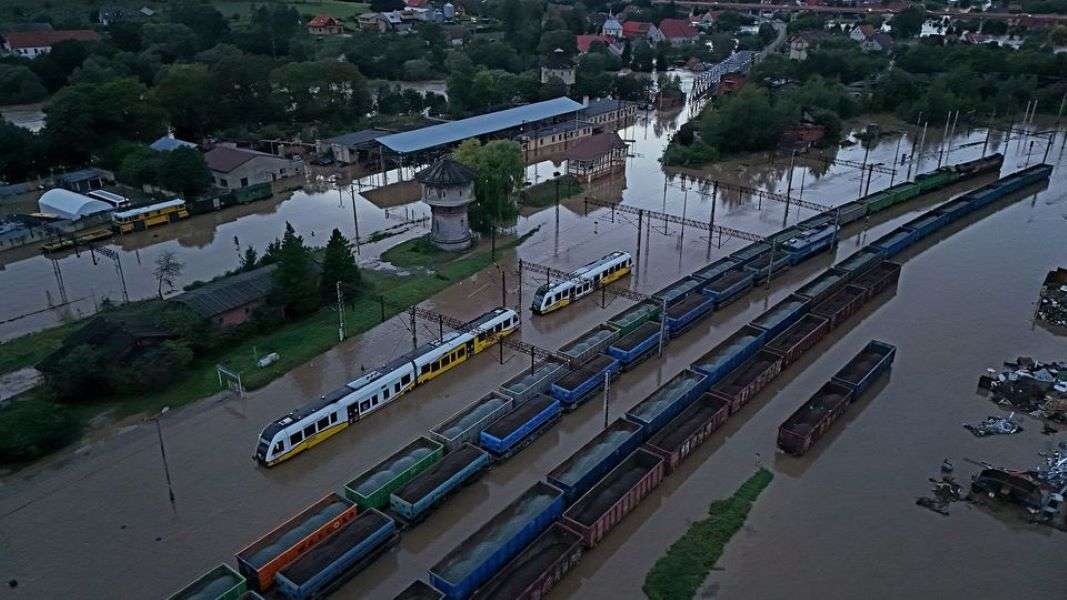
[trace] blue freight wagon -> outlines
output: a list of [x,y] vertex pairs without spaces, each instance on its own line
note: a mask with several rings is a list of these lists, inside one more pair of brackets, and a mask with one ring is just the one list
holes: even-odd
[[708,386],[712,385],[721,379],[742,362],[754,354],[769,338],[765,330],[746,325],[737,331],[710,351],[691,364],[690,368],[697,372],[704,374],[708,379]]
[[480,445],[497,457],[506,457],[520,450],[531,443],[539,434],[550,427],[560,418],[561,406],[558,400],[549,396],[539,395],[529,400],[493,423],[480,433]]
[[771,248],[771,244],[764,242],[754,242],[728,256],[741,266],[745,265],[766,253],[770,252]]
[[654,294],[653,297],[661,302],[665,300],[668,307],[681,301],[691,292],[698,289],[703,285],[704,281],[696,277],[688,276],[677,281],[663,288]]
[[780,248],[777,248],[751,261],[744,266],[744,270],[752,273],[756,284],[762,283],[779,271],[789,268],[793,263],[792,258],[789,253],[784,251]]
[[847,258],[835,264],[833,268],[847,274],[850,279],[855,277],[880,263],[884,259],[883,255],[879,252],[864,248],[851,255]]
[[592,358],[603,351],[610,343],[618,337],[618,331],[605,325],[600,325],[581,335],[574,340],[562,346],[559,353],[573,358],[575,362],[582,363]]
[[724,257],[694,272],[692,276],[707,282],[714,281],[727,272],[732,270],[740,266],[736,261],[729,257]]
[[694,292],[680,302],[668,307],[665,318],[669,334],[672,338],[681,334],[699,320],[713,311],[715,307],[715,298],[699,292]]
[[390,495],[390,507],[399,516],[411,523],[418,522],[423,518],[448,495],[477,476],[490,465],[490,455],[483,450],[470,444],[465,444],[446,455],[432,467],[418,475],[404,486]]
[[868,248],[880,252],[886,258],[892,257],[914,244],[921,237],[916,231],[903,228],[897,228],[879,238],[868,245]]
[[769,339],[776,336],[802,317],[808,310],[810,303],[808,299],[793,294],[787,297],[751,321],[750,325],[767,331]]
[[655,433],[711,387],[707,377],[697,371],[686,369],[662,385],[645,399],[636,405],[626,413],[627,418],[644,426],[643,435],[647,437]]
[[827,270],[804,285],[795,292],[796,295],[806,298],[816,303],[828,297],[847,283],[849,279],[847,275],[834,269]]
[[467,406],[430,430],[429,437],[443,444],[447,450],[454,450],[466,443],[477,444],[480,438],[480,433],[498,419],[514,409],[516,403],[513,398],[496,392],[492,392]]
[[737,267],[724,273],[716,279],[707,283],[702,292],[714,300],[716,308],[725,306],[753,287],[755,278],[754,274],[743,267]]
[[574,369],[552,385],[551,390],[551,396],[559,401],[566,410],[571,410],[581,404],[595,391],[603,385],[605,372],[611,378],[615,377],[621,368],[618,360],[608,355],[599,354]]
[[900,228],[914,231],[921,238],[928,236],[945,225],[949,222],[948,216],[937,211],[930,211],[903,224]]
[[831,246],[837,236],[837,227],[831,224],[813,228],[805,229],[782,243],[781,247],[791,256],[793,265],[798,264],[812,255],[827,249]]
[[375,509],[367,509],[277,573],[275,577],[278,589],[287,599],[302,600],[326,596],[383,552],[398,538],[394,521]]
[[570,369],[564,364],[556,361],[546,360],[536,364],[501,385],[499,389],[500,394],[513,398],[517,405],[539,394],[547,393],[551,385],[567,373]]
[[851,397],[853,401],[872,384],[876,377],[891,366],[896,353],[896,348],[890,344],[876,340],[871,340],[864,349],[831,378],[831,380],[846,386],[855,391]]
[[549,473],[546,479],[549,483],[563,490],[568,504],[576,500],[587,491],[608,472],[616,466],[644,440],[643,425],[621,418],[616,420]]
[[651,321],[643,324],[633,331],[610,344],[606,350],[607,354],[619,361],[621,369],[626,369],[636,364],[642,359],[658,349],[662,330],[662,323]]
[[443,600],[444,594],[421,580],[416,580],[396,596],[392,600]]
[[452,600],[461,600],[467,598],[560,517],[564,508],[563,491],[539,481],[530,488],[460,544],[429,570],[430,583]]

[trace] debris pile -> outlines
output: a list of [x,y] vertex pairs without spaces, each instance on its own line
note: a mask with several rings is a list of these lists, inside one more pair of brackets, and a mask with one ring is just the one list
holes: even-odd
[[940,480],[930,478],[929,480],[934,486],[932,489],[933,497],[921,497],[916,500],[917,505],[946,516],[950,515],[947,508],[951,503],[968,500],[961,486],[957,484],[952,476],[944,474]]
[[991,390],[995,402],[1025,412],[1035,417],[1067,422],[1067,363],[1059,362],[1040,363],[1029,357],[1019,357],[1015,363],[1005,363],[1006,370],[1000,371],[988,368],[987,373],[979,378],[979,388]]
[[1067,327],[1067,269],[1061,268],[1049,272],[1045,280],[1040,294],[1040,298],[1036,315],[1038,319],[1052,325],[1063,327]]
[[984,469],[973,478],[971,491],[974,496],[987,496],[992,499],[1002,500],[1020,506],[1030,513],[1032,521],[1050,524],[1059,528],[1067,528],[1067,514],[1064,510],[1064,496],[1067,492],[1067,441],[1060,441],[1057,450],[1042,455],[1045,461],[1043,466],[1029,470],[1018,470],[996,467],[986,464]]
[[1008,435],[1022,432],[1023,428],[1012,420],[1014,413],[1011,413],[1008,417],[988,416],[985,420],[975,424],[966,423],[962,426],[967,429],[976,437],[984,437],[990,435]]

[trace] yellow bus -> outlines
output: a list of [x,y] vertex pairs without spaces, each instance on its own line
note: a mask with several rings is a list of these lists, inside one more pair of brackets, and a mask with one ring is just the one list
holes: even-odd
[[116,232],[125,233],[136,231],[141,231],[153,226],[175,222],[189,217],[189,213],[185,202],[179,198],[168,201],[112,213],[112,227]]

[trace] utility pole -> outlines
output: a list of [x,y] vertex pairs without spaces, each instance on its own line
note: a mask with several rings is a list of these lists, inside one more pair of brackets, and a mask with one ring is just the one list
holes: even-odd
[[[864,195],[865,196],[869,193],[869,189],[873,172],[874,165],[868,165],[868,172],[866,185]],[[861,179],[862,177],[862,171],[861,173]]]
[[987,133],[983,144],[982,153],[982,158],[985,157],[987,152],[996,115],[995,109],[990,118],[989,123],[987,129]]
[[664,297],[661,301],[660,330],[660,335],[658,345],[657,357],[661,357],[667,333],[666,327],[667,315],[667,301]]
[[860,169],[860,184],[859,189],[860,197],[864,196],[863,195],[864,182],[863,179],[863,172],[867,167],[867,162],[870,149],[869,144],[865,149],[863,160]]
[[604,428],[606,429],[608,425],[609,413],[610,378],[610,372],[607,370],[604,374]]
[[889,187],[893,187],[892,186],[894,182],[897,162],[900,156],[900,148],[904,135],[902,134],[899,138],[894,153],[894,158],[891,164],[891,177]]
[[714,181],[711,198],[710,219],[708,229],[708,242],[706,256],[709,260],[710,258],[712,242],[714,232],[717,197],[718,181]]
[[522,306],[523,280],[523,261],[520,257],[518,260],[518,290],[517,311],[521,316]]
[[[360,238],[358,218],[358,212],[356,206],[356,193],[353,184],[350,184],[351,205],[354,223],[355,239],[355,247],[357,255],[360,255]],[[355,181],[358,185],[358,180]]]
[[417,340],[417,324],[416,319],[415,304],[409,309],[410,319],[410,323],[412,338],[412,348],[413,350],[417,349],[418,345]]
[[166,454],[164,440],[162,435],[161,424],[158,416],[153,419],[155,421],[159,446],[161,453],[161,457],[164,469],[165,479],[168,487],[169,501],[174,509],[176,500],[171,477],[169,470],[169,466]]
[[345,328],[344,309],[343,294],[340,281],[336,281],[337,308],[339,321],[338,329],[339,337],[339,342],[343,342],[345,338]]

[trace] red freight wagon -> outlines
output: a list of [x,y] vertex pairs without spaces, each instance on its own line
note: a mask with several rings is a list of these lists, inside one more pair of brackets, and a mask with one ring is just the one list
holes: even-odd
[[666,460],[667,472],[672,471],[697,447],[726,421],[729,415],[730,403],[706,393],[671,421],[655,435],[646,442],[646,449]]
[[731,415],[738,412],[751,398],[762,389],[781,372],[784,360],[782,356],[774,353],[761,350],[733,370],[723,379],[711,387],[709,393],[716,397],[729,402]]
[[601,480],[564,513],[562,523],[580,534],[584,546],[592,548],[644,498],[660,483],[665,474],[665,464],[662,458],[643,449],[639,448]]
[[866,290],[869,298],[875,296],[898,283],[902,267],[900,264],[888,261],[883,261],[867,272],[862,274],[855,279],[852,284]]
[[845,320],[859,310],[869,297],[867,290],[853,285],[848,285],[811,309],[811,314],[828,319],[830,329],[835,328]]
[[765,346],[765,350],[781,355],[784,359],[783,364],[783,369],[794,363],[808,350],[824,337],[829,332],[829,323],[826,318],[808,314],[791,326]]
[[791,415],[779,428],[777,444],[785,452],[796,455],[802,455],[820,438],[824,435],[836,418],[846,410],[854,391],[847,386],[832,381],[825,384],[806,402]]
[[272,531],[239,552],[236,556],[239,570],[256,589],[264,591],[274,585],[274,575],[295,560],[324,538],[336,531],[356,517],[357,508],[355,504],[336,493],[332,493],[313,504]]
[[557,522],[535,540],[522,552],[508,563],[488,582],[476,591],[471,600],[541,600],[580,559],[584,551],[580,535]]

